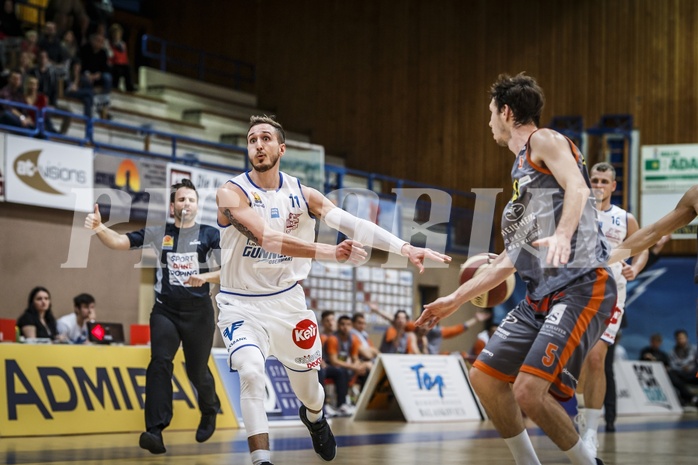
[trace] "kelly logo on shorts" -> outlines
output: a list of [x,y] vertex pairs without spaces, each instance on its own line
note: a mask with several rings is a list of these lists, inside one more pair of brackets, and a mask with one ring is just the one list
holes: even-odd
[[314,343],[318,333],[317,326],[314,322],[308,319],[306,319],[299,322],[294,329],[292,333],[292,337],[295,344],[302,349],[310,349]]

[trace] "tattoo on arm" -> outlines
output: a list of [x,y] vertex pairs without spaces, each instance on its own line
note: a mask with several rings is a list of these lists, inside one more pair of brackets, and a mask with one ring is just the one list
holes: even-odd
[[231,211],[227,207],[224,211],[224,214],[228,220],[231,224],[233,226],[240,232],[249,239],[253,241],[258,244],[259,244],[258,238],[245,226],[236,219],[234,217]]

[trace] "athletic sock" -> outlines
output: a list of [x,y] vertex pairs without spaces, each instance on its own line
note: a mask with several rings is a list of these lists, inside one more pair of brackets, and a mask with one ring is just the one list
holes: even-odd
[[271,454],[270,450],[265,450],[259,449],[251,452],[251,458],[254,465],[259,465],[265,462],[271,462]]
[[312,423],[314,423],[320,420],[323,416],[323,410],[321,409],[318,413],[314,413],[309,410],[306,407],[306,416],[308,420]]
[[586,448],[582,440],[580,438],[577,443],[573,447],[567,451],[565,453],[572,463],[574,465],[596,465],[596,458],[591,456],[591,452]]
[[596,434],[602,413],[602,409],[593,409],[587,408],[584,412],[585,417],[587,426],[587,431],[592,431]]
[[526,430],[525,429],[519,434],[510,438],[506,438],[505,441],[515,459],[515,463],[518,465],[540,465],[540,462],[536,454]]

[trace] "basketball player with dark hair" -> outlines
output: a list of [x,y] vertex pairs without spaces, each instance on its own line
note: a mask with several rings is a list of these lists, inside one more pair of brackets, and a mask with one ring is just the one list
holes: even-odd
[[[324,460],[329,461],[336,457],[336,441],[323,414],[324,392],[316,374],[322,360],[322,348],[314,312],[307,309],[304,291],[297,282],[306,278],[313,258],[333,261],[344,260],[356,263],[366,258],[363,244],[404,256],[422,272],[425,260],[448,262],[451,258],[428,249],[414,247],[371,222],[357,218],[337,207],[318,191],[301,184],[299,180],[280,171],[279,162],[286,152],[285,135],[282,127],[274,118],[252,116],[247,136],[247,150],[252,169],[232,179],[218,190],[217,201],[219,207],[218,220],[222,228],[221,242],[225,258],[221,270],[221,290],[217,297],[220,312],[218,324],[229,352],[230,367],[240,374],[240,402],[252,460],[255,465],[271,463],[267,418],[264,407],[265,387],[264,374],[265,358],[274,354],[285,367],[292,387],[300,402],[299,416],[310,432],[315,452]],[[315,243],[315,218],[321,218],[326,224],[352,238],[337,245]]]
[[102,224],[98,205],[86,218],[84,227],[94,230],[103,244],[116,251],[150,247],[157,251],[157,280],[155,286],[156,298],[150,317],[151,357],[146,374],[145,420],[147,430],[140,435],[139,446],[155,454],[166,453],[161,431],[169,425],[173,414],[172,387],[173,361],[181,342],[185,358],[187,375],[197,391],[199,408],[202,415],[195,437],[199,443],[209,439],[215,430],[216,420],[220,407],[213,376],[208,366],[215,328],[214,313],[207,283],[201,278],[218,272],[209,272],[207,263],[213,254],[220,255],[220,234],[216,228],[194,222],[198,211],[198,193],[190,180],[184,179],[171,187],[170,212],[174,217],[174,223],[152,226],[124,234],[117,233]]
[[590,198],[591,188],[582,155],[570,140],[553,130],[538,128],[545,96],[534,79],[522,73],[516,76],[500,75],[490,90],[490,125],[495,142],[508,148],[516,155],[512,170],[513,194],[503,213],[502,229],[505,251],[496,258],[492,265],[448,295],[426,305],[416,324],[430,327],[455,311],[464,303],[493,288],[517,270],[527,285],[527,295],[504,319],[476,360],[470,373],[472,383],[490,418],[509,447],[517,465],[535,465],[540,463],[525,428],[521,409],[541,428],[575,465],[601,464],[586,447],[557,399],[568,399],[573,395],[585,356],[604,331],[616,301],[616,286],[609,269],[603,265],[610,253],[609,246],[597,225],[596,213]]
[[[598,447],[597,431],[605,398],[612,400],[606,407],[605,415],[607,432],[614,428],[615,414],[615,381],[612,364],[612,357],[607,361],[607,357],[613,354],[613,346],[620,328],[625,309],[626,293],[626,283],[635,279],[647,262],[648,252],[642,252],[629,264],[621,262],[610,266],[617,286],[617,303],[612,317],[600,340],[594,345],[585,360],[577,389],[578,407],[579,413],[575,420],[580,434],[587,447],[596,455]],[[615,169],[610,163],[602,162],[594,165],[590,171],[590,178],[600,225],[605,236],[611,247],[618,247],[625,238],[633,235],[639,228],[638,222],[632,214],[611,203],[611,197],[617,186]]]

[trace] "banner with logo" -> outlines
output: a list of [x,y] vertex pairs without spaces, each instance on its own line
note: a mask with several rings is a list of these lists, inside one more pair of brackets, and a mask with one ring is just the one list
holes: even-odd
[[467,373],[461,357],[446,355],[411,355],[381,354],[376,361],[359,399],[354,419],[379,421],[403,419],[409,422],[431,422],[477,420],[483,420],[483,414],[467,377]]
[[93,153],[92,149],[12,135],[5,135],[5,194],[7,202],[12,202],[73,211],[88,212],[93,210]]
[[181,181],[183,179],[190,179],[196,188],[199,195],[199,211],[197,217],[197,222],[214,226],[217,226],[217,217],[216,190],[236,175],[231,173],[209,170],[181,164],[167,163],[167,186],[170,186]]
[[[298,413],[301,404],[295,395],[284,367],[276,358],[270,357],[265,361],[265,393],[264,404],[266,413],[270,422],[299,420]],[[228,354],[226,349],[219,349],[213,348],[212,354],[226,393],[237,416],[238,423],[242,426],[244,425],[241,412],[240,401],[240,383],[238,371],[230,371],[228,360]]]
[[5,163],[5,134],[0,134],[0,202],[5,200],[5,183],[4,174],[6,170]]
[[[122,191],[128,194],[130,198],[130,202],[123,200],[116,196],[110,196],[108,204],[102,203],[103,213],[109,209],[128,214],[130,220],[145,221],[150,210],[153,216],[159,216],[158,221],[162,221],[169,207],[169,188],[167,184],[167,162],[156,158],[131,158],[108,154],[96,153],[94,160],[94,189],[112,189]],[[103,201],[99,198],[94,201]]]
[[[150,356],[150,348],[125,346],[0,344],[0,436],[30,436],[143,431],[144,425],[145,375]],[[173,390],[174,415],[170,429],[193,430],[197,428],[200,418],[195,390],[187,378],[183,356],[180,350],[174,359]],[[238,426],[232,408],[225,395],[220,395],[222,412],[217,419],[218,428],[233,428]],[[216,381],[216,388],[219,393],[225,392],[211,357],[209,365]]]
[[[641,150],[641,162],[642,196],[640,222],[643,227],[655,222],[674,208],[682,196],[689,188],[698,183],[698,144],[675,144],[673,145],[661,145],[643,146]],[[676,231],[671,238],[682,239],[694,239],[698,230],[698,220],[694,220],[691,224]]]
[[614,368],[617,389],[617,411],[619,415],[658,414],[674,413],[679,414],[684,413],[664,366],[661,362],[637,361],[624,361],[614,362]]

